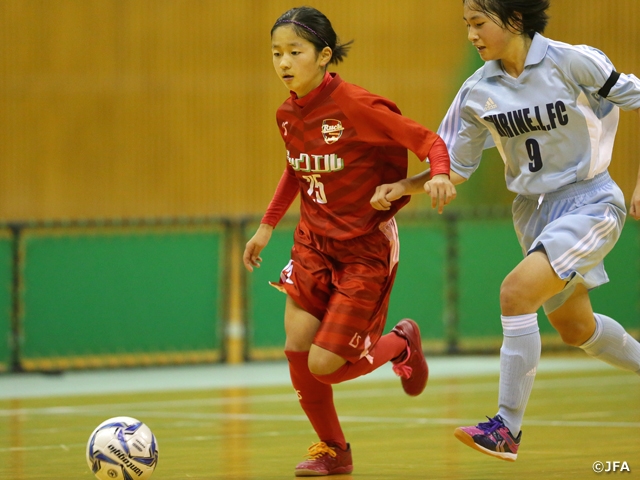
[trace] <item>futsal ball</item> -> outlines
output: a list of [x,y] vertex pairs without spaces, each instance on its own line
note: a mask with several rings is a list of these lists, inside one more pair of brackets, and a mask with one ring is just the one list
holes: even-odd
[[87,444],[86,459],[89,466],[99,480],[132,480],[136,479],[145,480],[150,478],[158,462],[158,445],[154,435],[147,425],[134,418],[123,416],[108,419],[100,424],[92,433]]

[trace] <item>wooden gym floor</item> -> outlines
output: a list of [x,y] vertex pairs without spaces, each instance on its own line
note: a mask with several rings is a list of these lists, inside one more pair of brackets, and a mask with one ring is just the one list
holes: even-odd
[[[129,370],[70,372],[57,376],[0,374],[0,480],[50,479],[87,480],[94,478],[85,462],[86,441],[93,428],[103,420],[118,415],[133,416],[147,423],[157,436],[161,458],[152,479],[204,479],[247,480],[293,479],[293,469],[315,437],[288,382],[286,362],[274,362],[227,366],[220,365]],[[426,391],[417,398],[406,397],[388,365],[368,376],[335,387],[335,400],[354,458],[354,474],[331,477],[337,480],[482,479],[587,479],[599,476],[591,470],[594,462],[626,462],[630,471],[615,473],[626,478],[640,478],[640,378],[580,355],[553,356],[543,355],[525,419],[523,439],[518,460],[514,463],[493,459],[461,444],[451,435],[456,426],[476,423],[496,411],[498,380],[498,357],[442,357],[429,359],[431,375]]]

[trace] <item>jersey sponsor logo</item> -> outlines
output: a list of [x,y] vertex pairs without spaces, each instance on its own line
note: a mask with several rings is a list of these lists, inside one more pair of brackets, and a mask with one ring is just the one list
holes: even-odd
[[483,116],[483,119],[492,122],[500,136],[511,138],[527,133],[537,131],[549,131],[568,124],[569,118],[566,113],[567,109],[565,104],[561,101],[557,101],[541,106],[537,106],[510,111],[506,113],[501,113]]
[[491,110],[498,108],[495,102],[489,97],[486,103],[485,102],[484,110],[485,112]]
[[339,171],[344,169],[344,160],[340,158],[335,154],[311,155],[302,152],[298,158],[291,157],[289,151],[287,151],[287,158],[288,162],[295,171],[318,173],[326,173]]
[[333,119],[325,119],[322,123],[321,131],[325,142],[328,144],[332,144],[338,141],[340,138],[344,129],[340,121]]

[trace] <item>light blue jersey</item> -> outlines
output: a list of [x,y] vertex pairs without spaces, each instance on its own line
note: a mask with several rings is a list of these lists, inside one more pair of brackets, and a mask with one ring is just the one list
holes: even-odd
[[548,39],[539,34],[535,34],[525,62],[525,69],[517,79],[503,71],[500,61],[488,61],[463,84],[438,130],[451,153],[451,170],[468,179],[478,166],[484,148],[497,147],[505,164],[505,176],[508,189],[518,194],[537,195],[555,191],[566,185],[593,178],[607,169],[610,164],[620,108],[627,110],[640,108],[640,80],[633,75],[618,74],[606,56],[597,49],[586,46],[575,46]]
[[640,109],[640,80],[632,75],[619,74],[604,53],[587,46],[574,46],[548,39],[535,33],[526,59],[524,70],[517,79],[504,72],[499,61],[488,61],[463,84],[438,131],[450,150],[451,170],[468,179],[478,166],[484,148],[497,147],[505,164],[505,176],[508,189],[518,194],[512,208],[515,231],[525,256],[538,249],[543,248],[557,276],[567,281],[566,289],[543,304],[547,314],[563,304],[580,282],[589,290],[609,281],[602,261],[620,237],[626,215],[623,194],[608,173],[619,116],[619,109]]

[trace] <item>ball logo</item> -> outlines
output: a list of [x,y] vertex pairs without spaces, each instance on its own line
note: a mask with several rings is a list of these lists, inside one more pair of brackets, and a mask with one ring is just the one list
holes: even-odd
[[158,444],[154,435],[147,425],[132,417],[121,416],[111,418],[101,423],[91,434],[87,443],[86,454],[87,464],[98,480],[148,480],[157,466],[159,453]]
[[344,129],[340,121],[333,119],[325,119],[322,123],[322,127],[321,129],[324,140],[327,144],[332,144],[338,141],[340,138]]

